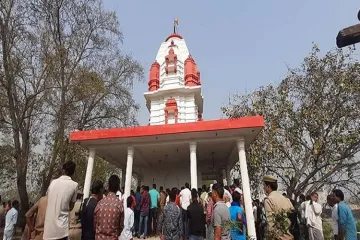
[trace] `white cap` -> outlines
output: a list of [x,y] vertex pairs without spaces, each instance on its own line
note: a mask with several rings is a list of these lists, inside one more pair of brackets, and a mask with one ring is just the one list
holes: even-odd
[[239,193],[242,194],[243,194],[242,190],[240,188],[236,187],[234,191]]

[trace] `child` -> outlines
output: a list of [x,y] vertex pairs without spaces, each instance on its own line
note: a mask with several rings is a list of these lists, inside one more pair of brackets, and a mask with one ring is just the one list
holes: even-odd
[[119,235],[119,240],[131,240],[133,239],[132,232],[133,234],[134,220],[134,213],[132,209],[131,208],[133,203],[133,199],[130,195],[127,199],[127,208],[125,209],[124,216],[124,228],[120,236]]

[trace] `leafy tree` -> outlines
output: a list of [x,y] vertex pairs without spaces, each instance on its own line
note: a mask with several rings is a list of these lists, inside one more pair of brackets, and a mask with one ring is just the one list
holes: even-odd
[[[27,209],[29,200],[28,189],[36,190],[40,186],[44,194],[51,179],[58,176],[60,166],[67,160],[74,160],[78,163],[79,179],[84,166],[84,150],[70,144],[68,138],[70,131],[98,128],[127,126],[137,124],[135,117],[138,106],[133,99],[131,89],[134,81],[143,78],[143,67],[129,55],[122,53],[121,48],[122,34],[119,29],[119,22],[114,12],[104,10],[101,0],[68,1],[64,0],[5,0],[0,3],[0,134],[4,137],[0,142],[8,154],[0,160],[14,164],[16,172],[16,183],[20,198],[22,217]],[[115,169],[97,158],[94,171],[102,176]],[[11,149],[11,155],[7,149]]]
[[347,188],[358,187],[360,162],[356,155],[360,149],[360,110],[359,106],[360,100],[360,67],[359,62],[352,58],[353,48],[346,51],[340,49],[328,52],[325,56],[320,56],[320,50],[315,44],[311,53],[304,60],[300,67],[293,69],[289,68],[289,72],[286,78],[282,80],[278,86],[269,85],[249,94],[241,95],[236,95],[234,101],[222,111],[229,117],[239,117],[253,115],[263,115],[265,120],[265,127],[262,132],[252,144],[247,155],[250,166],[253,188],[257,188],[261,181],[260,176],[266,173],[275,175],[286,188],[288,196],[298,196],[302,193],[308,194],[327,186]]
[[31,153],[31,149],[39,143],[39,134],[43,129],[41,113],[43,109],[43,100],[48,86],[45,78],[43,69],[39,68],[40,63],[38,47],[39,43],[38,39],[32,30],[34,25],[28,18],[29,11],[26,1],[10,0],[5,0],[0,2],[0,68],[0,93],[1,97],[0,108],[0,131],[9,142],[4,143],[12,148],[12,156],[15,163],[16,177],[16,182],[21,204],[21,212],[22,216],[28,208],[28,194],[26,180],[29,158]]
[[43,176],[42,193],[46,192],[48,185],[63,163],[73,157],[68,144],[68,134],[74,129],[83,130],[95,128],[128,126],[136,124],[135,116],[138,106],[133,100],[131,91],[134,80],[142,78],[143,74],[143,67],[129,55],[124,55],[120,49],[120,43],[122,39],[122,34],[119,29],[119,24],[115,13],[104,10],[101,0],[70,1],[58,0],[51,1],[45,0],[32,0],[31,7],[34,13],[33,17],[39,24],[37,30],[43,38],[44,65],[49,67],[46,72],[53,87],[47,98],[47,134],[45,138],[47,158],[45,160],[47,167],[43,169]]

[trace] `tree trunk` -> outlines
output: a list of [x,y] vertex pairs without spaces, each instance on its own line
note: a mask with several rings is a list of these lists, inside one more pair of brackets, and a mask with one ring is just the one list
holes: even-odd
[[25,220],[25,213],[28,211],[29,207],[29,199],[27,191],[26,180],[26,169],[20,166],[18,166],[17,171],[17,186],[20,199],[20,211],[18,223],[20,226],[24,226],[26,221]]

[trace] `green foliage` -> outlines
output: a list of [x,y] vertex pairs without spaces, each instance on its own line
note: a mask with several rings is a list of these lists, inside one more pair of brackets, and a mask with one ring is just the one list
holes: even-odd
[[288,233],[290,225],[290,221],[288,217],[288,213],[284,210],[274,213],[272,213],[272,215],[267,217],[268,221],[272,223],[273,224],[270,230],[268,228],[267,234],[267,238],[272,239],[281,239],[279,238],[287,233]]
[[332,229],[331,223],[327,222],[329,221],[324,220],[323,223],[323,230],[324,240],[330,240],[334,239]]
[[[241,232],[243,232],[243,226],[244,228],[242,221],[235,221],[229,220],[231,221],[227,221],[223,226],[224,229],[230,232],[230,236],[235,239],[234,235],[233,237],[232,234],[234,234],[230,231],[232,230],[237,230]],[[248,236],[246,236],[246,239],[252,240],[254,239],[252,239]]]
[[357,231],[358,232],[360,232],[360,221],[357,221],[356,225]]
[[304,60],[299,68],[289,69],[288,75],[277,86],[271,85],[261,88],[249,94],[241,95],[236,95],[232,103],[228,106],[222,109],[225,115],[231,118],[258,115],[263,115],[266,126],[248,150],[247,157],[249,164],[249,174],[253,189],[259,188],[261,183],[261,176],[268,174],[275,175],[286,187],[288,194],[298,195],[318,190],[325,186],[349,188],[351,186],[359,187],[357,183],[360,179],[359,171],[360,163],[356,158],[356,154],[360,151],[360,108],[354,107],[360,104],[360,63],[351,57],[354,49],[349,49],[349,51],[337,50],[329,52],[324,56],[320,56],[319,49],[315,44],[311,53]]

